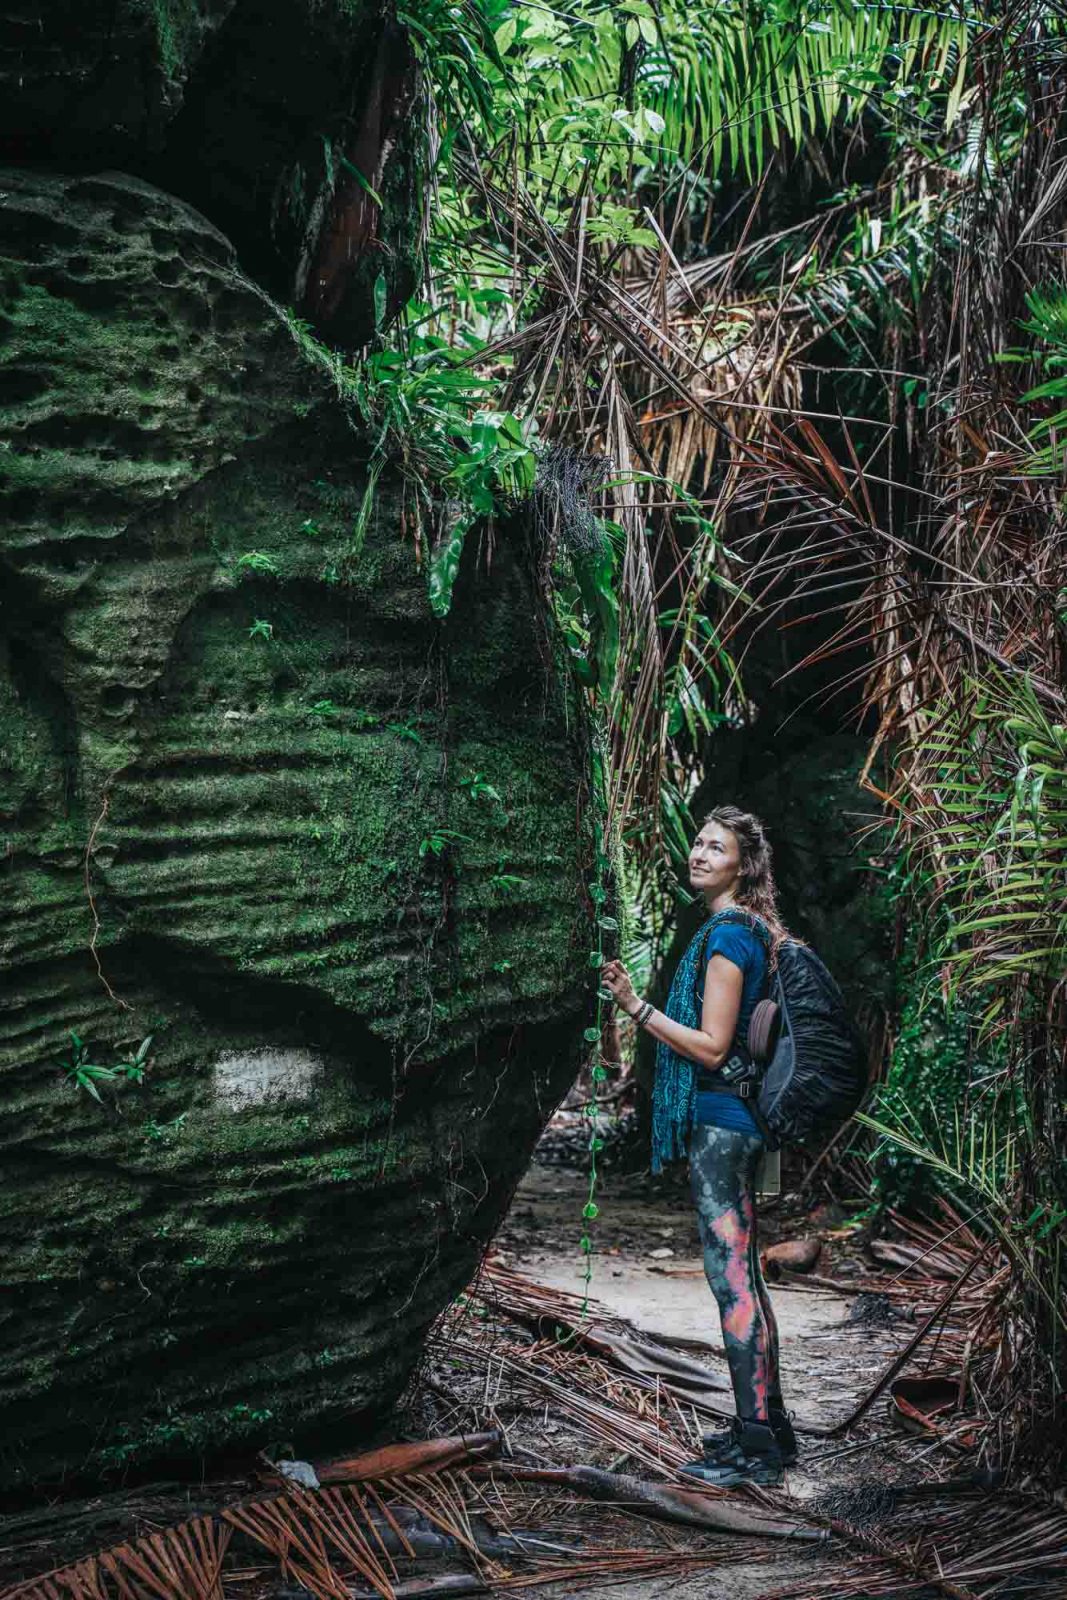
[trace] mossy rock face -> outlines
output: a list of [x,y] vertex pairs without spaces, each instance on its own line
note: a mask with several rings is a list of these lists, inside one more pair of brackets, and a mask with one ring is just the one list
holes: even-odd
[[[311,1437],[331,1420],[345,1420],[349,1439],[400,1390],[432,1318],[464,1284],[522,1172],[543,1121],[573,1078],[588,1010],[588,840],[574,820],[583,764],[581,726],[539,637],[537,600],[520,549],[498,540],[490,574],[465,569],[446,625],[431,616],[397,485],[382,484],[361,554],[349,547],[365,487],[361,442],[331,383],[271,303],[239,273],[226,241],[198,214],[134,179],[6,175],[0,389],[11,397],[0,440],[3,599],[0,626],[0,1128],[0,1481],[7,1485],[169,1455]],[[149,1035],[146,1072],[131,1065]]]
[[334,340],[355,347],[374,332],[376,282],[383,278],[386,308],[396,309],[413,290],[418,257],[420,142],[417,73],[407,38],[382,0],[77,0],[27,0],[0,22],[0,161],[89,173],[116,167],[158,185],[195,206],[232,240],[244,270]]

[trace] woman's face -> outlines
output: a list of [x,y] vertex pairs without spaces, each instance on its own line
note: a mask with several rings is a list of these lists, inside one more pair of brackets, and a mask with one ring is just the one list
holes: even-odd
[[715,822],[709,822],[702,829],[692,845],[689,857],[689,875],[692,888],[710,898],[736,890],[741,874],[741,858],[738,840],[730,830]]

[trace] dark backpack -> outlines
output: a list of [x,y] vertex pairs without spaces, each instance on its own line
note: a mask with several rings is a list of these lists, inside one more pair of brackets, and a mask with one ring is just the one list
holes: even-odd
[[858,1108],[868,1087],[869,1067],[865,1042],[851,1018],[839,986],[812,948],[788,939],[779,948],[777,967],[771,978],[770,996],[780,1008],[780,1024],[774,1053],[762,1074],[755,1106],[772,1137],[768,1148],[775,1149],[787,1142],[828,1142]]
[[[789,938],[780,945],[776,970],[771,974],[768,997],[779,1007],[777,1041],[765,1069],[748,1053],[735,1052],[727,1065],[727,1075],[733,1074],[732,1092],[746,1099],[771,1151],[787,1143],[828,1142],[859,1106],[868,1087],[869,1071],[866,1044],[851,1018],[841,990],[813,948]],[[753,915],[733,908],[718,914],[714,922],[741,921],[767,942],[766,929]]]

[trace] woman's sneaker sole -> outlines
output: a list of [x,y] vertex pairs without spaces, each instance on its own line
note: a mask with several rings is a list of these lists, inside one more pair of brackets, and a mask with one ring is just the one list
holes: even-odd
[[716,1487],[728,1487],[750,1483],[769,1486],[775,1486],[782,1483],[784,1476],[784,1463],[780,1466],[751,1462],[744,1466],[709,1465],[704,1462],[692,1462],[684,1465],[680,1470],[684,1473]]

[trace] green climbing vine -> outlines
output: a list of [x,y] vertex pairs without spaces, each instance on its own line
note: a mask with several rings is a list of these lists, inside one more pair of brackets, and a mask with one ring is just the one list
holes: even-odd
[[598,977],[593,1018],[584,1031],[590,1087],[582,1113],[588,1128],[588,1187],[582,1210],[579,1246],[583,1257],[583,1316],[587,1310],[594,1258],[593,1226],[598,1216],[599,1156],[604,1147],[601,1120],[602,1088],[608,1082],[610,1065],[604,1053],[605,1005],[614,999],[599,975],[606,959],[618,949],[619,922],[611,910],[619,900],[622,878],[616,820],[611,803],[610,743],[620,645],[618,586],[621,580],[624,533],[618,525],[596,514],[589,498],[607,476],[607,461],[560,449],[547,451],[540,459],[532,514],[550,558],[548,596],[574,689],[584,703],[588,743],[587,825],[592,835],[592,876],[587,888],[592,902],[595,943],[588,953],[589,967]]
[[[600,1213],[596,1197],[599,1174],[597,1158],[604,1145],[600,1127],[599,1089],[608,1080],[608,1068],[604,1055],[605,1004],[611,1000],[611,993],[602,982],[597,986],[595,1020],[585,1031],[584,1038],[591,1045],[589,1097],[583,1110],[589,1128],[588,1149],[589,1159],[587,1196],[582,1211],[583,1229],[579,1244],[583,1255],[583,1297],[581,1313],[586,1314],[592,1277],[593,1240],[591,1227]],[[608,881],[612,862],[607,837],[607,806],[602,721],[597,717],[594,721],[592,745],[592,786],[594,853],[594,874],[589,892],[594,905],[597,946],[589,952],[589,963],[599,972],[605,960],[605,935],[617,932],[618,922],[604,911],[609,899]]]

